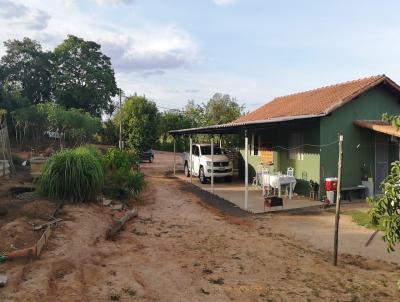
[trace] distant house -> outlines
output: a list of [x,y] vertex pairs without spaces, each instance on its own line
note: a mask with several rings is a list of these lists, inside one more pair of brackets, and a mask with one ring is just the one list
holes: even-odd
[[277,98],[233,122],[228,124],[192,129],[178,130],[172,133],[179,134],[204,133],[216,134],[237,133],[242,137],[240,148],[241,157],[240,166],[240,175],[244,175],[245,167],[245,135],[248,139],[248,160],[249,182],[255,173],[257,166],[263,163],[272,172],[286,172],[287,167],[293,167],[297,183],[295,191],[301,195],[308,194],[310,179],[323,185],[325,177],[337,177],[338,141],[339,134],[344,135],[343,181],[341,186],[348,187],[360,185],[362,178],[368,177],[373,179],[376,192],[379,192],[379,185],[388,174],[391,162],[399,159],[399,143],[400,131],[380,121],[383,113],[400,114],[400,87],[384,74],[320,88]]

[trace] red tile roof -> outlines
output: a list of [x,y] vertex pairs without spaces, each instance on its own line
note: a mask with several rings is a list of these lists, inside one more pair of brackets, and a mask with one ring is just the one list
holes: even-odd
[[390,79],[384,75],[379,75],[347,82],[289,95],[276,98],[270,102],[247,114],[237,119],[232,123],[239,123],[265,120],[282,117],[317,115],[325,115],[331,112],[350,101],[369,89],[384,82],[389,84],[400,92],[400,87]]

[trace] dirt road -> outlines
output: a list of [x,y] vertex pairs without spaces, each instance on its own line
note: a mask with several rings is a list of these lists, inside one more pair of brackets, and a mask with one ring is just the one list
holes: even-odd
[[16,261],[0,265],[0,273],[5,272],[11,281],[5,288],[0,289],[0,301],[109,301],[113,298],[123,301],[400,301],[400,294],[395,288],[395,281],[400,278],[400,270],[396,265],[357,256],[341,255],[338,268],[332,266],[329,252],[316,249],[307,243],[276,227],[272,215],[239,217],[226,215],[209,206],[195,194],[188,192],[187,184],[164,175],[171,165],[171,154],[157,153],[155,164],[143,164],[143,171],[147,174],[148,187],[139,204],[139,218],[128,223],[125,229],[114,242],[104,241],[104,232],[111,219],[110,211],[95,205],[67,206],[65,220],[54,232],[49,246],[38,261]]

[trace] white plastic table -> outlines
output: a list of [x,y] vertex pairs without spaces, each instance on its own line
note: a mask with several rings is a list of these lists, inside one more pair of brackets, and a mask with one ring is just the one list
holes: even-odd
[[278,196],[281,197],[281,189],[282,185],[289,185],[289,199],[292,199],[294,189],[296,184],[296,180],[294,176],[283,175],[279,175],[263,174],[262,178],[263,184],[263,186],[269,185],[270,186],[278,189]]

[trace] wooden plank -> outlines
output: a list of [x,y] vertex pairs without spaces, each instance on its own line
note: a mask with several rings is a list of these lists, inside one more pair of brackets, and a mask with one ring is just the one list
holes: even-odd
[[43,248],[47,243],[49,239],[51,233],[51,229],[50,225],[49,225],[46,230],[42,235],[40,239],[38,241],[36,245],[36,256],[39,256]]
[[11,259],[28,257],[32,257],[36,256],[37,252],[36,251],[36,244],[35,246],[28,248],[16,250],[11,252],[6,255],[6,260]]
[[59,218],[60,219],[56,219],[50,222],[39,225],[36,225],[33,227],[34,231],[40,230],[46,227],[54,224],[63,220]]
[[122,218],[117,221],[116,221],[109,225],[109,226],[106,231],[106,237],[105,235],[106,240],[112,240],[115,236],[123,227],[125,223],[134,217],[138,216],[138,212],[136,208],[132,209],[132,210],[127,212]]

